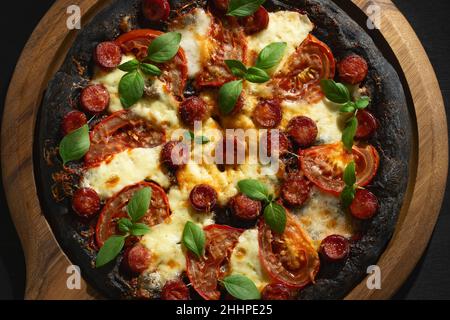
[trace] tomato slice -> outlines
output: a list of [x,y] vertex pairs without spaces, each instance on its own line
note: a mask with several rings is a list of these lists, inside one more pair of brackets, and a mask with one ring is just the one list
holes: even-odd
[[113,235],[119,234],[117,223],[120,218],[127,217],[126,206],[135,192],[145,187],[149,187],[152,188],[151,204],[146,214],[139,222],[152,226],[161,223],[170,216],[170,209],[167,196],[164,190],[156,184],[151,182],[141,182],[136,184],[126,187],[117,193],[107,201],[100,214],[96,227],[96,241],[99,248],[101,248],[106,240]]
[[309,180],[322,190],[336,195],[340,194],[344,188],[343,173],[346,165],[354,159],[356,166],[356,175],[357,179],[356,184],[361,187],[370,183],[376,174],[379,164],[379,156],[377,151],[373,146],[369,145],[353,146],[352,153],[346,152],[341,142],[333,144],[322,145],[309,148],[300,151],[300,164],[302,169]]
[[218,300],[220,297],[220,292],[217,288],[218,281],[226,276],[228,269],[229,260],[233,249],[237,243],[240,235],[244,230],[231,227],[224,225],[209,225],[204,228],[206,239],[204,256],[200,259],[194,254],[190,252],[186,255],[187,267],[187,275],[195,290],[206,300]]
[[[158,77],[166,84],[168,92],[173,92],[175,96],[182,97],[187,79],[187,60],[184,51],[181,46],[177,54],[173,59],[166,63],[160,64],[155,64],[162,70],[162,74]],[[121,35],[115,41],[121,48],[124,53],[133,53],[140,61],[147,57],[147,49],[152,40],[164,33],[160,31],[151,29],[136,29]]]
[[84,163],[86,167],[93,167],[99,165],[102,161],[106,160],[113,155],[130,148],[147,147],[147,148],[159,145],[165,142],[165,132],[155,129],[149,122],[129,111],[123,110],[114,113],[103,120],[94,127],[90,134],[91,146],[84,158]]
[[297,49],[288,59],[285,65],[288,66],[278,72],[275,76],[274,81],[274,85],[277,90],[277,94],[281,97],[291,99],[303,98],[310,103],[318,102],[323,96],[320,86],[320,80],[333,78],[335,73],[335,62],[334,57],[330,49],[327,45],[311,35],[308,36]]
[[274,282],[281,283],[293,288],[302,288],[314,280],[320,266],[320,260],[317,252],[295,217],[286,210],[287,216],[286,228],[283,234],[278,234],[272,231],[270,227],[261,219],[258,225],[259,249],[259,257],[263,267]]

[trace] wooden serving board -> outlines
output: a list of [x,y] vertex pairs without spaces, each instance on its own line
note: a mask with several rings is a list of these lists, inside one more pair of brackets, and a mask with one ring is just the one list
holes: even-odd
[[[101,297],[82,280],[81,289],[69,290],[66,284],[69,275],[66,271],[70,263],[55,239],[39,205],[33,170],[33,142],[36,119],[43,93],[49,80],[60,66],[77,33],[66,28],[67,7],[73,4],[74,0],[58,0],[39,23],[25,47],[14,72],[7,96],[1,132],[2,172],[9,207],[25,253],[27,272],[25,299],[92,299]],[[347,295],[346,299],[386,299],[392,296],[408,276],[421,256],[429,240],[439,213],[445,188],[448,166],[448,149],[446,116],[442,97],[434,71],[421,44],[410,25],[390,0],[351,0],[365,12],[370,11],[369,5],[378,5],[380,9],[381,33],[393,51],[405,76],[413,102],[411,113],[415,138],[411,158],[409,186],[394,235],[379,261],[382,281],[380,290],[368,290],[365,279]],[[78,0],[82,15],[82,26],[109,1]]]

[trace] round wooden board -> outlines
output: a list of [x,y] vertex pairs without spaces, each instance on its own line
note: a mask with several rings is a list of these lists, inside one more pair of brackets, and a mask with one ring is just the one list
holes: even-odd
[[[24,49],[15,70],[7,96],[1,133],[2,145],[3,180],[10,210],[24,249],[27,268],[27,277],[25,297],[29,299],[92,299],[101,297],[82,280],[80,289],[67,289],[67,267],[71,264],[57,243],[39,205],[33,170],[33,142],[36,119],[42,96],[48,81],[60,66],[77,33],[66,28],[66,8],[73,4],[73,0],[57,0],[36,28]],[[414,142],[408,190],[394,235],[377,264],[381,270],[382,281],[380,290],[368,290],[365,279],[347,295],[346,299],[386,299],[392,296],[405,280],[421,256],[429,240],[439,213],[445,188],[448,166],[447,125],[443,100],[435,74],[424,50],[413,30],[407,21],[390,0],[351,0],[365,12],[372,4],[380,7],[381,33],[390,45],[403,71],[413,100],[414,108],[411,112],[416,121],[414,129],[416,138]],[[82,15],[82,25],[109,1],[78,0]]]

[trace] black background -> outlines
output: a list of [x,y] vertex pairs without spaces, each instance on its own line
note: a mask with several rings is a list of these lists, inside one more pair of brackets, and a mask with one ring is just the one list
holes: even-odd
[[[409,21],[415,30],[427,52],[436,72],[440,84],[448,114],[450,114],[450,70],[449,66],[450,44],[448,17],[450,10],[450,1],[444,0],[393,0]],[[423,257],[407,281],[395,296],[396,299],[450,299],[450,190],[447,190],[439,219],[428,247]],[[54,2],[53,0],[23,0],[21,1],[4,1],[0,15],[0,29],[2,33],[0,56],[1,71],[0,94],[0,113],[3,114],[3,106],[9,82],[18,58],[29,36],[41,18]],[[25,267],[23,254],[20,243],[11,220],[4,195],[3,186],[0,181],[0,299],[22,299],[24,294],[25,280]]]

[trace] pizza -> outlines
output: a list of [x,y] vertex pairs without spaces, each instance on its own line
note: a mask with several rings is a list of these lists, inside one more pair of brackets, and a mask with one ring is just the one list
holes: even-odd
[[95,16],[79,33],[63,64],[48,85],[37,126],[38,182],[41,204],[59,243],[73,263],[80,266],[83,277],[105,296],[114,298],[181,300],[196,299],[335,299],[344,297],[364,276],[368,266],[375,263],[391,237],[406,189],[411,133],[406,103],[399,77],[368,35],[341,9],[331,1],[211,0],[207,1],[115,0]]

